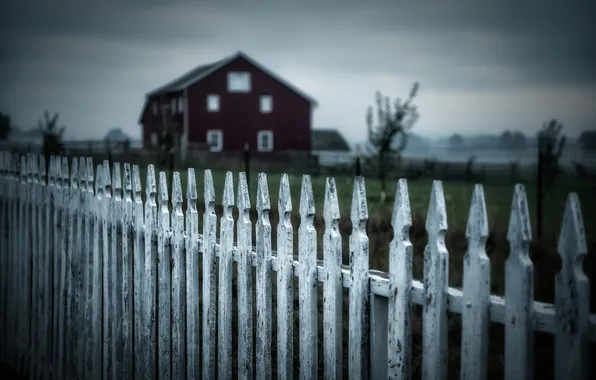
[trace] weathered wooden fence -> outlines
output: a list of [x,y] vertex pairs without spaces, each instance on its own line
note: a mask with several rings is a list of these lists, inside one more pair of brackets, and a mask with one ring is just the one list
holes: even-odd
[[[124,164],[122,177],[119,164],[105,161],[94,170],[91,159],[73,159],[71,169],[65,157],[51,157],[47,174],[44,158],[3,153],[0,168],[0,249],[1,357],[35,378],[78,379],[228,379],[232,378],[232,357],[237,355],[239,379],[272,378],[272,329],[277,329],[277,378],[290,379],[298,366],[301,379],[342,379],[342,350],[349,350],[349,378],[408,379],[411,372],[411,305],[423,305],[423,380],[445,379],[447,362],[447,311],[462,314],[461,377],[469,380],[486,378],[489,322],[505,324],[505,379],[532,379],[534,330],[555,334],[557,379],[589,379],[588,352],[590,342],[596,341],[596,316],[589,314],[589,283],[580,266],[587,251],[578,197],[573,193],[568,198],[558,250],[562,258],[562,270],[557,276],[555,305],[545,304],[533,300],[533,267],[528,254],[531,237],[527,202],[523,185],[515,187],[508,238],[512,249],[506,264],[506,297],[490,295],[490,263],[484,248],[488,233],[483,187],[477,184],[471,204],[468,228],[469,249],[465,257],[463,290],[448,287],[448,254],[444,242],[447,220],[442,184],[434,181],[427,219],[428,244],[425,251],[423,283],[412,278],[412,246],[408,237],[411,220],[407,182],[400,179],[395,200],[389,274],[369,269],[369,246],[365,228],[368,216],[364,178],[355,178],[350,218],[354,227],[349,240],[350,266],[343,266],[338,202],[334,179],[327,179],[324,208],[323,261],[317,261],[314,199],[309,176],[303,176],[299,207],[298,256],[293,255],[292,204],[287,176],[282,176],[278,200],[279,218],[276,253],[271,249],[270,196],[265,173],[258,176],[256,242],[253,248],[250,198],[244,173],[238,175],[237,222],[233,217],[235,202],[232,173],[226,175],[218,237],[215,195],[211,171],[205,170],[203,230],[199,233],[198,197],[194,169],[188,169],[187,208],[183,211],[183,192],[179,173],[174,173],[170,201],[165,173],[159,173],[159,191],[153,165],[148,166],[145,202],[141,196],[140,167]],[[317,282],[324,282],[323,368],[318,370],[317,335]],[[349,288],[349,346],[342,347],[342,288]],[[299,342],[293,342],[293,276],[299,277]],[[238,335],[232,333],[234,261],[237,265]],[[272,307],[272,270],[277,272],[276,308]],[[254,266],[256,270],[256,306],[252,297]],[[299,344],[299,361],[294,361],[293,345]],[[277,312],[277,326],[272,326],[272,311]],[[238,352],[232,352],[235,338],[238,342]]]

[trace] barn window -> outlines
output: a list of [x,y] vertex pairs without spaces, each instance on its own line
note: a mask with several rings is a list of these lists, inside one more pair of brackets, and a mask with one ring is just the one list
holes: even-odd
[[158,104],[157,102],[153,102],[152,105],[152,111],[154,116],[157,116],[159,111],[158,108]]
[[152,132],[150,137],[151,141],[151,145],[154,147],[157,147],[158,145],[158,135],[156,131]]
[[228,72],[228,92],[251,92],[251,77],[249,72]]
[[272,111],[272,96],[268,95],[264,95],[260,97],[260,112],[263,113],[271,113]]
[[208,95],[207,100],[207,108],[208,112],[218,112],[220,108],[219,96],[217,95]]
[[268,130],[264,131],[259,131],[257,135],[257,145],[258,151],[263,152],[271,152],[273,149],[273,132]]
[[208,130],[207,133],[207,143],[210,147],[211,152],[218,152],[222,150],[223,146],[223,135],[221,130]]
[[171,103],[171,113],[174,114],[176,112],[177,108],[177,103],[176,98],[172,98]]

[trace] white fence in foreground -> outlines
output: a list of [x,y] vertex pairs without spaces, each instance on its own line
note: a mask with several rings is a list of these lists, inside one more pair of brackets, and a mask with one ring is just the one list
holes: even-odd
[[[174,173],[170,200],[165,173],[159,173],[159,192],[153,165],[148,165],[145,202],[141,197],[140,167],[124,164],[122,177],[119,164],[105,161],[94,170],[91,159],[73,159],[71,170],[65,157],[52,157],[47,175],[44,158],[3,153],[0,157],[0,259],[1,345],[3,359],[28,371],[32,378],[85,379],[199,379],[232,379],[232,357],[238,355],[238,379],[272,378],[272,328],[277,329],[277,377],[290,379],[298,366],[301,379],[342,379],[342,350],[349,350],[349,378],[408,379],[411,372],[411,305],[423,305],[423,379],[445,379],[447,371],[447,311],[462,314],[461,377],[478,380],[486,377],[490,322],[505,324],[505,379],[532,379],[534,330],[556,335],[556,379],[588,379],[588,345],[596,340],[596,316],[589,313],[589,281],[583,274],[580,263],[587,252],[578,197],[570,193],[564,217],[559,246],[563,266],[556,283],[556,301],[553,306],[533,300],[533,267],[528,254],[531,231],[524,186],[516,185],[509,229],[511,253],[506,263],[506,297],[490,295],[490,263],[483,247],[489,233],[482,185],[475,186],[468,225],[469,249],[464,261],[463,290],[448,287],[448,253],[444,244],[447,220],[442,184],[434,181],[427,219],[428,244],[425,251],[423,283],[412,278],[412,247],[408,236],[411,223],[407,181],[399,180],[395,200],[389,274],[369,269],[369,246],[365,228],[368,216],[364,178],[355,178],[350,217],[354,227],[349,239],[350,265],[343,267],[338,202],[334,179],[327,179],[324,208],[323,261],[317,261],[314,199],[309,175],[303,177],[299,206],[298,255],[293,254],[292,203],[287,175],[282,176],[278,199],[279,218],[276,253],[271,248],[270,200],[266,174],[259,174],[257,196],[256,249],[252,241],[251,205],[245,175],[240,172],[235,198],[232,173],[226,174],[222,217],[218,220],[215,210],[216,199],[211,171],[205,170],[202,234],[199,230],[198,199],[194,168],[188,170],[187,209],[183,212],[183,192],[179,173]],[[317,282],[324,282],[324,367],[317,369]],[[349,288],[349,346],[342,347],[342,288]],[[238,299],[238,336],[233,336],[232,321],[233,299]],[[293,342],[293,313],[299,312],[299,342]],[[233,262],[237,262],[237,298],[232,294]],[[294,290],[299,294],[299,310],[293,310]],[[272,307],[272,285],[277,286],[276,308]],[[253,266],[255,270],[256,302],[252,300]],[[293,357],[293,345],[299,344],[299,361]],[[232,340],[238,339],[238,352],[232,352]],[[272,284],[271,271],[277,271],[277,284]],[[238,221],[233,220],[234,206],[240,211]],[[277,313],[277,326],[272,326],[272,311]],[[293,276],[299,279],[298,289],[293,289]]]

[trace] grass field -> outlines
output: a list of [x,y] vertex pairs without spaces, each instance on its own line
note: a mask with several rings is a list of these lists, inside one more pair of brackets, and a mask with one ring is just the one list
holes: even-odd
[[[590,201],[596,189],[596,181],[565,181],[555,184],[544,201],[544,237],[541,242],[534,241],[531,247],[531,256],[534,266],[535,299],[545,302],[553,302],[555,275],[559,271],[560,261],[556,248],[564,208],[569,192],[577,192],[581,202],[589,249],[593,253],[596,244],[593,234],[596,224],[596,205]],[[487,242],[486,251],[491,260],[491,277],[492,293],[502,295],[504,291],[504,264],[509,252],[506,236],[513,194],[512,184],[491,184],[484,187],[489,220],[490,236]],[[462,265],[467,246],[465,231],[474,183],[452,182],[444,181],[444,187],[449,226],[446,238],[446,244],[449,251],[449,282],[451,287],[460,287],[462,282]],[[388,271],[388,245],[394,235],[390,224],[396,181],[388,182],[388,200],[383,204],[379,203],[380,184],[375,179],[367,179],[366,183],[369,211],[368,234],[370,241],[370,268]],[[423,279],[423,251],[426,244],[425,219],[433,180],[408,181],[413,220],[410,237],[414,247],[414,278]],[[336,180],[342,217],[340,228],[343,238],[343,263],[348,265],[348,239],[351,229],[349,214],[352,194],[353,178],[337,176]],[[535,346],[536,378],[547,379],[553,377],[553,336],[537,332]],[[503,379],[504,326],[492,324],[490,330],[489,379]],[[461,331],[461,321],[459,315],[449,315],[449,378],[459,378],[459,366]],[[421,309],[415,306],[413,324],[413,362],[414,378],[419,378],[421,359]],[[325,177],[313,177],[312,182],[317,214],[316,225],[319,236],[324,232],[322,216],[325,184]],[[268,174],[268,182],[272,208],[271,214],[273,249],[276,243],[277,204],[280,178],[280,174]],[[301,184],[301,176],[289,176],[294,209],[293,215],[294,245],[298,244],[297,232],[300,220],[298,214]],[[592,290],[591,311],[596,312],[596,261],[592,253],[584,262],[585,272],[591,280]],[[526,188],[532,224],[535,231],[536,190],[534,185],[528,184]],[[222,199],[225,172],[214,170],[213,174],[217,203]],[[347,375],[347,355],[347,291],[344,291],[344,375]],[[199,213],[203,213],[203,170],[196,169]],[[319,354],[322,353],[322,286],[319,286]],[[298,363],[298,311],[297,292],[295,292],[295,362]],[[250,185],[253,209],[256,194],[257,174],[251,173]],[[275,367],[275,331],[274,327],[272,353]],[[186,190],[186,172],[181,172],[183,189]],[[322,245],[319,237],[318,255],[322,260]],[[273,285],[273,306],[275,310],[276,289]],[[143,186],[147,178],[144,169],[141,174]],[[234,190],[237,190],[237,173],[234,173]],[[276,319],[273,309],[273,322],[275,327]],[[171,197],[171,181],[168,189]],[[216,211],[221,214],[221,206]],[[234,330],[238,329],[234,320]],[[272,278],[275,285],[275,272]],[[252,214],[256,222],[256,213]]]

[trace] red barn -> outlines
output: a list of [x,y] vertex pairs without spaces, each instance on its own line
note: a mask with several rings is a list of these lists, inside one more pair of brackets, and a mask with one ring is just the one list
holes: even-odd
[[147,94],[139,122],[143,129],[143,143],[146,148],[155,142],[156,134],[155,116],[159,114],[160,109],[174,118],[181,134],[181,146],[183,150],[187,143],[208,144],[213,152],[237,152],[243,150],[246,143],[254,151],[263,153],[288,151],[311,152],[311,125],[312,111],[317,105],[316,101],[244,53],[237,53],[214,63],[199,66],[187,73]]

